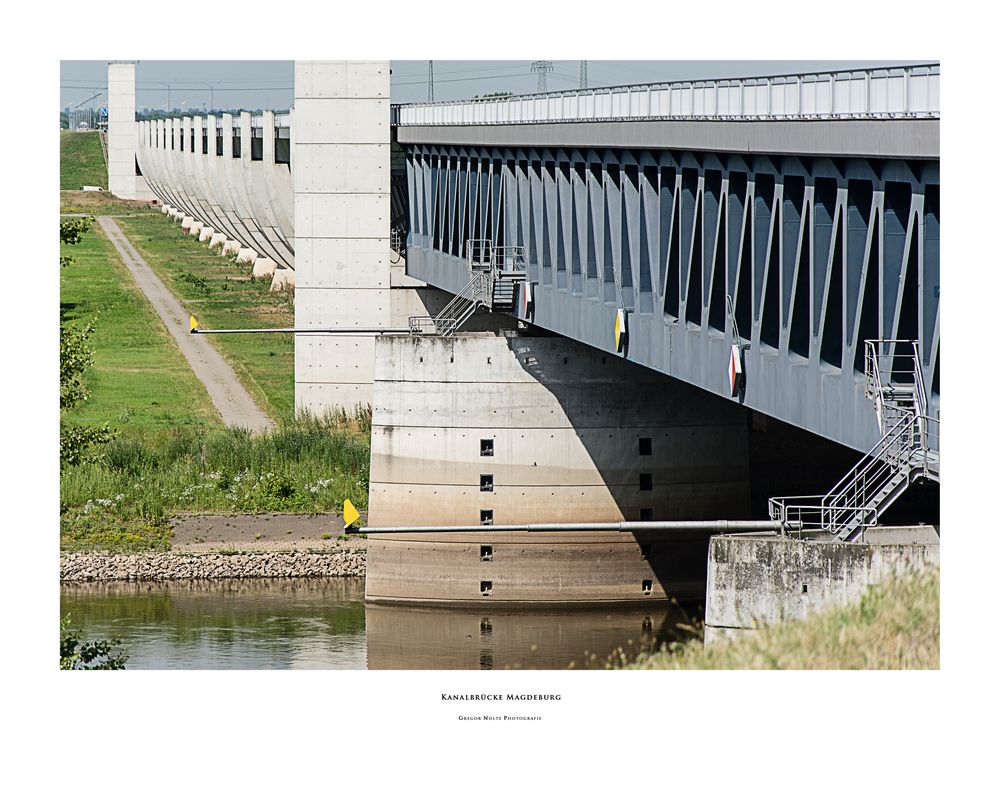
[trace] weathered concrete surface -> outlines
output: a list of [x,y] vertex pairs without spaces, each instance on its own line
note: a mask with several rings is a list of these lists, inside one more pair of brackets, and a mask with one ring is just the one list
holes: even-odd
[[[394,336],[377,339],[368,524],[372,526],[480,524],[488,514],[494,524],[629,520],[746,518],[750,507],[746,416],[741,409],[662,376],[561,337],[520,336],[508,331],[457,335],[452,338]],[[629,603],[703,598],[708,535],[641,537],[617,533],[526,534],[485,532],[473,534],[370,535],[367,598],[380,602],[479,604]],[[493,548],[490,559],[482,559],[481,546]]]
[[207,337],[190,335],[189,316],[178,300],[154,273],[111,217],[100,216],[97,221],[116,249],[133,278],[177,343],[180,350],[198,378],[205,386],[210,398],[227,425],[258,431],[274,428],[274,422],[260,409],[240,382],[233,370],[216,350]]
[[608,604],[637,605],[675,600],[700,601],[704,594],[704,563],[709,535],[636,536],[618,532],[576,532],[543,534],[522,532],[480,532],[457,534],[368,534],[368,576],[366,582],[367,602],[427,605],[502,607],[551,605],[594,606]]
[[[800,619],[811,613],[833,607],[846,605],[859,599],[867,587],[897,570],[916,569],[939,564],[941,545],[934,543],[910,544],[886,544],[805,541],[761,534],[757,536],[713,536],[710,543],[705,613],[705,639],[706,645],[737,632],[794,619]],[[916,534],[908,536],[933,543],[935,536],[933,529]],[[886,535],[887,540],[900,539],[898,530]],[[871,538],[878,539],[877,531]]]

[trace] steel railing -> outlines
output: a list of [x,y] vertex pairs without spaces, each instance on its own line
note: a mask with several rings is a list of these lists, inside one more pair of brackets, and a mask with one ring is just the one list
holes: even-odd
[[396,125],[487,125],[559,122],[658,119],[728,119],[749,120],[772,119],[845,119],[940,118],[940,67],[939,63],[853,70],[697,81],[687,81],[585,89],[505,97],[399,105],[392,108],[391,118]]
[[435,335],[445,337],[453,335],[475,312],[479,307],[487,306],[490,295],[491,277],[488,272],[474,270],[471,275],[469,283],[435,316],[411,316],[408,321],[411,334]]

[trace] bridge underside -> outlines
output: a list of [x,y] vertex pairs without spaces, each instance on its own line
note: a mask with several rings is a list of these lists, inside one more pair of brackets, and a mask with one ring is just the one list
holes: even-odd
[[457,294],[468,281],[465,246],[469,238],[522,246],[534,304],[525,304],[520,287],[514,304],[520,319],[615,354],[614,319],[619,308],[628,313],[628,338],[623,357],[730,399],[728,366],[733,343],[744,345],[745,391],[733,401],[859,450],[866,450],[880,437],[871,403],[864,395],[864,340],[877,338],[918,340],[933,414],[939,413],[939,166],[937,160],[758,156],[688,150],[535,148],[405,143],[408,179],[407,272],[422,280]]

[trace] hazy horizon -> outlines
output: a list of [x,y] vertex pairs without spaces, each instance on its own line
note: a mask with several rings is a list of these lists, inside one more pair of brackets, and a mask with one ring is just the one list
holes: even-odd
[[[138,61],[136,71],[136,106],[138,110],[268,109],[289,109],[293,100],[294,61],[223,61],[191,60],[187,61]],[[607,60],[587,61],[588,84],[591,88],[628,84],[850,69],[925,62],[906,60],[822,60],[692,61]],[[492,92],[531,93],[538,90],[538,74],[531,70],[532,61],[506,60],[434,60],[434,100],[458,100]],[[106,104],[107,61],[61,61],[60,66],[60,111],[67,107],[96,108]],[[428,98],[428,61],[391,61],[391,102],[396,103],[425,102]],[[579,88],[581,61],[551,61],[553,69],[546,74],[547,91],[555,91]]]

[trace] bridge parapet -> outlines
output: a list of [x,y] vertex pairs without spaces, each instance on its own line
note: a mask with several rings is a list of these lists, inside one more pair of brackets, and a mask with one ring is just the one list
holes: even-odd
[[813,120],[852,119],[940,118],[939,63],[893,67],[846,71],[632,85],[470,100],[420,103],[395,106],[392,112],[393,125],[490,125],[596,121],[695,119],[741,120]]

